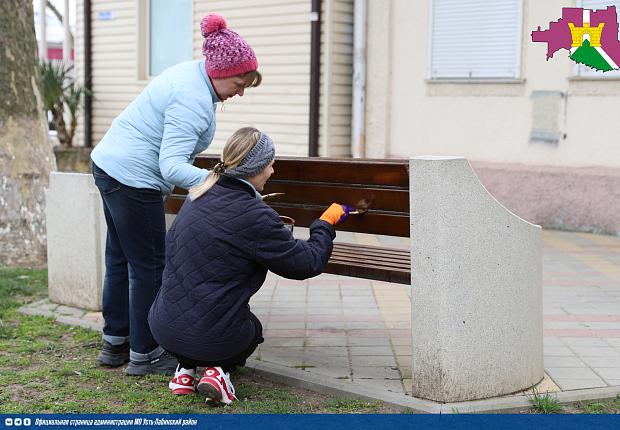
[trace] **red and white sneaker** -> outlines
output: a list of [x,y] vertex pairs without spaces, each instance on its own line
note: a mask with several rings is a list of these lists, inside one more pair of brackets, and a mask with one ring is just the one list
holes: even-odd
[[174,376],[169,383],[169,387],[172,391],[172,394],[179,395],[186,395],[195,393],[196,371],[193,369],[188,369],[182,368],[178,365]]
[[198,391],[206,396],[206,400],[207,402],[211,401],[223,403],[230,406],[236,398],[235,391],[228,373],[224,373],[221,367],[206,367],[204,374],[197,386]]

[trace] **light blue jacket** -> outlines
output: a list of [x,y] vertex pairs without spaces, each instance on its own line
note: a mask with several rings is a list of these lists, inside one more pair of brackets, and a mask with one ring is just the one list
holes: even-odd
[[137,188],[159,189],[163,194],[169,194],[175,185],[187,189],[202,182],[208,174],[207,170],[194,167],[192,163],[196,155],[209,147],[215,132],[215,103],[219,101],[206,73],[203,61],[190,61],[173,66],[154,78],[135,100],[120,113],[102,139],[91,153],[92,160],[110,176],[123,184]]

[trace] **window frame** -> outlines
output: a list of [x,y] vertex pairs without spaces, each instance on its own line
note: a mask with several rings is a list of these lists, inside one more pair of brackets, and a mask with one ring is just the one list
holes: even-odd
[[429,0],[429,5],[427,21],[428,25],[427,50],[427,69],[426,78],[428,82],[486,82],[493,83],[504,82],[511,83],[522,82],[523,78],[523,60],[524,16],[525,0],[518,0],[519,5],[517,15],[517,29],[515,37],[517,57],[515,63],[515,74],[511,76],[483,77],[460,77],[456,76],[450,77],[439,77],[433,76],[432,64],[433,58],[433,41],[434,19],[435,5],[438,0]]
[[[151,0],[138,0],[137,5],[138,26],[137,45],[138,60],[137,77],[139,82],[147,82],[158,76],[151,74],[151,62],[150,54],[151,46],[150,29],[151,31],[150,6]],[[194,21],[194,2],[190,0],[190,24],[193,29]],[[190,60],[194,58],[194,41],[192,35]]]

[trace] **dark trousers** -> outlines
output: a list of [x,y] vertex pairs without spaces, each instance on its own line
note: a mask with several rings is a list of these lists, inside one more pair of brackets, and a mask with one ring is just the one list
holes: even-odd
[[194,369],[198,367],[221,367],[224,372],[233,372],[237,367],[241,367],[245,366],[247,358],[251,356],[258,346],[265,341],[262,335],[262,325],[257,317],[251,313],[250,316],[254,325],[255,329],[254,337],[248,347],[243,351],[236,355],[226,359],[212,361],[207,359],[203,360],[197,360],[185,357],[175,353],[172,351],[167,351],[177,358],[181,367],[187,369]]
[[148,353],[159,347],[151,333],[147,320],[149,310],[161,285],[165,251],[165,220],[163,198],[159,190],[134,188],[121,184],[93,163],[93,175],[103,201],[103,206],[107,227],[105,258],[105,273],[103,293],[104,340],[106,336],[121,337],[128,337],[132,351],[139,353]]

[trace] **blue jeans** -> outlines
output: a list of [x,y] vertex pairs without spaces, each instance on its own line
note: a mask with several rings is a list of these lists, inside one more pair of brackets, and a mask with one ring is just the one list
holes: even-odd
[[159,190],[133,188],[120,183],[93,163],[93,177],[102,197],[107,229],[105,257],[105,272],[102,307],[104,320],[103,338],[113,344],[118,344],[129,340],[132,353],[149,354],[161,349],[153,337],[147,322],[148,313],[161,285],[165,251],[165,218],[162,194]]

